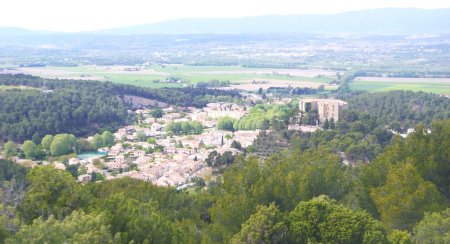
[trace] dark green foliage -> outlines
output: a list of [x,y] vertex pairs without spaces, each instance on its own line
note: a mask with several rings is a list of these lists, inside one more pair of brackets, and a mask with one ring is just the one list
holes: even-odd
[[223,130],[232,131],[233,133],[234,129],[233,124],[234,124],[236,120],[230,117],[223,117],[219,119],[217,123],[217,128]]
[[0,159],[0,185],[5,181],[10,181],[14,179],[19,182],[21,182],[25,180],[27,172],[27,168],[26,168],[11,161],[2,159],[1,161]]
[[434,122],[431,133],[427,134],[420,125],[416,127],[416,132],[412,134],[405,140],[397,138],[386,148],[384,153],[370,164],[363,168],[359,176],[359,180],[364,190],[360,193],[359,198],[371,213],[380,215],[382,219],[389,228],[395,228],[411,230],[415,223],[422,219],[424,212],[431,211],[437,211],[448,206],[449,196],[449,180],[448,176],[450,168],[448,150],[450,134],[450,120]]
[[446,205],[446,201],[443,197],[437,190],[435,185],[422,179],[410,162],[400,163],[390,168],[386,179],[386,183],[381,187],[376,188],[371,191],[371,196],[381,216],[381,219],[390,230],[398,229],[403,230],[411,230],[414,225],[422,218],[425,212],[432,212],[442,210]]
[[206,162],[208,166],[217,167],[224,166],[233,163],[235,156],[229,151],[227,151],[222,154],[217,153],[217,151],[213,151],[211,152],[210,152],[206,160],[204,161]]
[[403,128],[414,127],[416,124],[421,123],[428,127],[432,125],[432,121],[446,119],[450,118],[450,99],[445,97],[433,94],[421,92],[401,91],[390,91],[392,92],[374,93],[367,93],[353,97],[347,101],[349,104],[349,112],[354,111],[358,113],[366,113],[373,117],[377,118],[379,124],[391,124],[394,122],[400,123]]
[[130,199],[121,194],[114,194],[103,203],[101,203],[100,209],[107,212],[109,217],[111,220],[111,233],[114,237],[120,235],[120,243],[128,243],[131,241],[138,243],[173,243],[175,235],[171,222],[161,215],[156,206],[152,201],[145,203],[139,201],[135,199]]
[[357,211],[353,211],[324,196],[320,196],[309,201],[300,203],[289,215],[291,230],[295,243],[387,243],[387,237],[386,232],[380,222],[375,220],[368,213]]
[[[107,89],[103,83],[94,83],[80,84],[80,87],[66,87],[54,90],[53,92],[48,93],[38,90],[8,90],[8,92],[0,92],[0,137],[4,139],[8,138],[19,141],[30,139],[36,134],[40,139],[47,134],[64,133],[62,132],[78,135],[84,135],[92,131],[98,130],[93,126],[108,127],[113,127],[125,123],[126,113],[126,108],[125,104]],[[15,78],[7,77],[13,80]]]
[[163,115],[163,110],[159,109],[156,109],[154,110],[149,113],[155,118],[161,118]]
[[287,223],[283,215],[273,203],[267,207],[263,206],[258,206],[257,211],[249,217],[249,218],[246,222],[242,224],[242,227],[239,233],[235,235],[231,241],[231,243],[284,243],[289,240],[289,233]]
[[240,230],[241,225],[256,209],[257,205],[267,205],[274,202],[281,211],[290,211],[301,201],[305,201],[322,194],[326,194],[336,199],[342,199],[350,188],[350,182],[344,168],[340,165],[340,158],[327,152],[323,150],[303,153],[279,153],[269,158],[261,166],[256,158],[243,159],[240,155],[236,157],[233,164],[224,174],[222,189],[223,193],[219,197],[211,209],[211,217],[215,231],[212,235],[214,240],[225,240],[231,238]]
[[111,223],[107,216],[103,213],[98,214],[96,213],[86,214],[82,211],[75,211],[63,220],[59,220],[52,216],[45,220],[40,217],[34,221],[29,225],[25,225],[13,236],[9,239],[7,243],[111,243],[113,239],[110,230]]
[[73,165],[68,165],[65,170],[69,172],[74,178],[77,178],[78,176],[78,170],[80,166],[79,164],[71,164]]
[[20,215],[23,221],[30,224],[35,219],[41,217],[46,220],[52,215],[59,219],[61,219],[68,215],[75,209],[84,207],[88,202],[90,197],[86,192],[76,181],[74,177],[68,172],[58,170],[50,166],[44,166],[40,167],[36,167],[29,172],[27,178],[29,182],[27,193],[19,210]]
[[230,146],[230,147],[238,150],[242,150],[243,149],[241,143],[237,141],[233,140]]
[[426,213],[422,221],[420,221],[414,229],[414,240],[418,243],[450,243],[450,208],[447,208],[445,211],[433,213]]

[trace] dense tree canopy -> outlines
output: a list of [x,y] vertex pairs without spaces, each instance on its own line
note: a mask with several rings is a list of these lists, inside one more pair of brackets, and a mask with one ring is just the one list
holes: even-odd
[[422,221],[420,221],[414,229],[414,238],[416,242],[421,243],[450,243],[450,208],[448,208],[441,212],[430,213],[426,213]]
[[361,95],[355,96],[348,100],[349,106],[349,113],[355,112],[358,113],[364,112],[373,117],[377,118],[379,124],[386,124],[391,125],[395,123],[398,123],[405,128],[413,127],[419,123],[423,124],[428,127],[433,123],[431,122],[435,120],[450,119],[450,99],[434,94],[421,92],[401,91],[389,91],[391,92],[369,93],[365,93]]
[[[296,112],[298,107],[294,104],[287,105],[262,105],[260,104],[250,109],[248,114],[242,118],[238,120],[234,120],[233,125],[233,130],[244,130],[267,129],[271,129],[278,130],[286,128],[290,117]],[[230,130],[232,128],[229,128],[230,119],[222,119],[220,122],[226,130]]]
[[311,201],[301,203],[290,213],[289,217],[291,225],[292,233],[295,243],[387,243],[387,239],[386,232],[381,223],[375,220],[368,213],[357,211],[353,211],[323,196],[312,199]]
[[58,219],[62,219],[66,216],[69,215],[72,210],[82,207],[87,203],[89,196],[85,194],[72,175],[67,172],[58,170],[50,166],[32,168],[27,177],[29,184],[28,191],[19,212],[25,222],[30,223],[35,219],[41,217],[45,220],[46,219],[53,215]]

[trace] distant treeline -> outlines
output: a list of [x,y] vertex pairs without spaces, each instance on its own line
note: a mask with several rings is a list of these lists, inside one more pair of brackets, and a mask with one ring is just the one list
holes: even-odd
[[322,85],[317,89],[306,87],[301,87],[303,88],[298,87],[292,88],[294,87],[270,87],[267,89],[267,93],[283,95],[283,94],[300,95],[307,95],[316,94],[324,90],[324,86]]
[[450,77],[450,72],[446,71],[385,71],[379,70],[381,71],[359,71],[355,73],[355,76],[360,77],[388,77],[409,78],[446,78]]
[[202,81],[195,84],[195,87],[199,88],[216,87],[226,87],[230,85],[230,81],[226,80],[227,81],[212,80],[204,82]]

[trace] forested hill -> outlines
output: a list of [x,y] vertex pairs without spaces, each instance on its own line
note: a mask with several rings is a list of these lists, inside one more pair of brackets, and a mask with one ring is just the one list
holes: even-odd
[[80,88],[92,90],[98,90],[107,92],[112,95],[116,95],[122,98],[124,95],[132,95],[148,99],[153,99],[157,101],[164,102],[173,105],[199,107],[203,107],[212,100],[216,99],[235,98],[239,98],[240,94],[236,91],[227,91],[215,89],[199,88],[193,88],[189,87],[183,88],[166,88],[154,89],[139,87],[131,85],[119,84],[108,82],[93,81],[73,80],[47,79],[28,75],[18,74],[16,75],[0,75],[0,85],[13,86],[23,86],[46,89],[52,90],[71,89],[76,90]]
[[0,140],[9,140],[22,141],[28,139],[38,140],[46,134],[69,133],[77,135],[84,135],[104,129],[114,130],[117,126],[122,125],[126,122],[127,114],[127,109],[131,108],[131,104],[125,103],[124,96],[129,95],[150,99],[175,105],[201,107],[216,99],[239,97],[238,92],[195,88],[161,89],[148,89],[127,85],[115,84],[108,82],[61,80],[53,80],[24,75],[0,75],[0,86],[4,86],[5,91],[0,91]]
[[351,117],[355,117],[355,113],[364,113],[371,117],[376,119],[377,124],[390,125],[395,128],[396,127],[411,128],[420,123],[429,128],[434,120],[446,119],[450,118],[450,100],[446,97],[430,93],[406,91],[389,91],[391,92],[373,93],[365,93],[348,99],[349,109],[347,112],[347,120],[352,120]]

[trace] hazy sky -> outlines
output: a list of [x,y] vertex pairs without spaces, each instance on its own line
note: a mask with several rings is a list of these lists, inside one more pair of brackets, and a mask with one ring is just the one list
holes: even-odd
[[152,23],[166,20],[183,18],[220,17],[237,17],[276,14],[288,14],[333,13],[364,9],[394,7],[439,8],[450,8],[450,0],[161,0],[157,1],[151,0],[128,0],[124,1],[108,0],[1,0],[0,26],[9,26],[20,27],[37,30],[72,31],[96,30],[138,24]]

